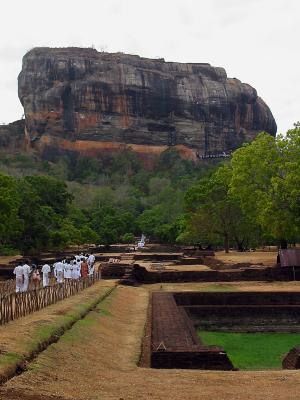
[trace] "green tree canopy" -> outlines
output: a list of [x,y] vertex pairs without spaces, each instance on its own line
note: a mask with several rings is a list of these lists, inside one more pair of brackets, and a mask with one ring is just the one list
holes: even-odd
[[231,193],[239,199],[245,213],[260,226],[264,234],[271,237],[284,245],[287,242],[294,242],[299,239],[299,230],[300,180],[300,130],[298,125],[292,130],[288,131],[286,137],[279,136],[275,138],[265,133],[261,133],[253,142],[244,146],[236,151],[233,155],[231,163],[232,167]]

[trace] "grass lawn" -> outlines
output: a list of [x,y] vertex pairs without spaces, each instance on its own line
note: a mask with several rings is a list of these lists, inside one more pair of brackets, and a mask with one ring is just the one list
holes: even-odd
[[300,345],[300,334],[294,333],[242,333],[220,332],[211,332],[198,330],[198,335],[204,344],[209,345],[217,345],[223,347],[235,367],[244,370],[254,370],[277,369],[281,369],[283,356],[293,347],[296,345]]

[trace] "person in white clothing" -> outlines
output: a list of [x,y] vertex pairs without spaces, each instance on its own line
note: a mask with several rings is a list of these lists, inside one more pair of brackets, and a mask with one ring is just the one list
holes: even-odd
[[94,264],[93,262],[92,264],[88,264],[88,270],[89,276],[93,276],[94,274],[94,269],[95,271]]
[[64,265],[61,261],[57,262],[53,265],[54,269],[54,275],[56,279],[57,283],[63,283],[64,271]]
[[95,260],[95,256],[92,254],[90,254],[87,259],[88,265],[91,266],[94,264]]
[[43,278],[43,287],[45,287],[49,286],[49,275],[51,271],[51,267],[47,264],[44,264],[42,268]]
[[95,256],[92,254],[90,254],[87,259],[88,266],[89,272],[89,276],[93,276],[94,274],[94,268]]
[[23,286],[22,291],[25,292],[28,290],[29,282],[29,276],[31,272],[31,268],[26,262],[23,266],[23,277],[24,275]]
[[75,279],[79,279],[81,276],[81,261],[80,261],[76,263],[75,264]]
[[16,293],[21,292],[22,292],[23,288],[23,266],[21,265],[17,265],[19,266],[16,266],[13,272],[16,276]]
[[75,260],[71,260],[73,261],[70,261],[71,277],[72,280],[76,279],[76,272],[77,274],[76,268],[76,264]]
[[68,280],[72,278],[72,267],[71,265],[67,260],[64,264],[64,278]]

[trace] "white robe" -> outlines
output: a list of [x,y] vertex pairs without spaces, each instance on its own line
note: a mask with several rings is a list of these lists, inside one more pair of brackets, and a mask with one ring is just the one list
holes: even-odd
[[18,265],[14,270],[13,272],[16,276],[16,293],[21,292],[22,292],[23,288],[23,267],[22,265]]
[[49,274],[51,271],[51,269],[49,265],[48,264],[44,264],[42,268],[43,278],[43,287],[49,286]]
[[70,264],[66,263],[64,265],[64,278],[67,279],[71,279],[72,277],[72,271],[71,267],[72,267]]
[[72,280],[76,279],[76,272],[77,274],[76,269],[76,264],[74,263],[72,264],[71,265],[71,279],[74,279]]
[[75,279],[79,279],[81,276],[81,263],[80,261],[76,263],[76,265],[75,263],[73,267],[75,267]]
[[88,265],[92,266],[94,264],[95,260],[95,256],[93,255],[89,255],[88,260]]
[[28,264],[24,264],[23,267],[23,274],[24,278],[22,291],[25,292],[28,290],[29,282],[29,275],[31,271],[31,269],[29,265]]
[[58,284],[59,283],[63,283],[64,271],[64,264],[62,262],[58,262],[54,264],[54,274],[56,278]]
[[88,264],[89,276],[93,276],[94,274],[94,265],[93,264],[91,265]]

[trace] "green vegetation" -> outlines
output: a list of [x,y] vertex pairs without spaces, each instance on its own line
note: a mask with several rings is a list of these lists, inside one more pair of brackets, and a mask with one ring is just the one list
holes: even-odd
[[298,242],[300,237],[300,125],[298,124],[284,136],[273,137],[263,132],[251,143],[247,143],[234,152],[230,160],[191,161],[182,159],[174,148],[170,148],[155,159],[151,170],[146,169],[137,155],[128,148],[114,155],[104,156],[94,159],[71,153],[63,156],[52,156],[47,160],[41,160],[35,156],[19,154],[15,155],[0,155],[0,254],[9,254],[20,251],[26,254],[34,254],[44,250],[61,249],[71,244],[91,243],[109,245],[116,242],[133,243],[142,232],[153,241],[164,243],[195,244],[219,246],[227,250],[231,247],[241,250],[265,244],[279,244],[283,247]]
[[291,348],[300,343],[300,334],[290,333],[242,333],[220,332],[211,332],[198,330],[198,335],[206,345],[217,345],[223,347],[227,353],[235,368],[246,370],[282,369],[282,360],[284,356]]
[[94,159],[73,155],[54,158],[50,161],[42,161],[37,158],[24,155],[0,155],[0,221],[0,253],[5,254],[15,251],[20,251],[25,254],[33,254],[50,249],[61,249],[71,244],[93,243],[108,245],[116,242],[133,243],[142,232],[160,242],[175,243],[180,227],[180,220],[184,211],[184,194],[189,185],[207,172],[208,168],[180,158],[175,150],[168,150],[154,161],[153,170],[149,171],[143,167],[137,155],[129,149],[113,156]]
[[283,249],[289,243],[299,242],[300,235],[300,125],[296,124],[294,129],[288,131],[285,137],[279,136],[275,138],[263,132],[251,143],[245,144],[239,149],[234,152],[230,161],[222,165],[209,176],[201,179],[187,190],[185,201],[187,213],[184,218],[183,229],[177,239],[186,242],[210,243],[223,246],[227,252],[230,245],[242,250],[262,244],[280,244]]

